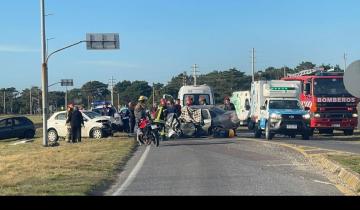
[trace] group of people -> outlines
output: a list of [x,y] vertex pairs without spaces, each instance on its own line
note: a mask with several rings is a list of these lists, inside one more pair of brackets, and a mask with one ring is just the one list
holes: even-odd
[[[134,102],[129,102],[128,109],[129,121],[125,123],[129,123],[129,132],[133,134],[138,131],[138,125],[141,119],[148,117],[152,119],[156,123],[161,127],[160,135],[165,141],[165,123],[167,119],[167,115],[173,113],[177,119],[182,114],[182,108],[180,99],[172,100],[161,99],[159,105],[153,104],[153,106],[150,113],[147,112],[146,104],[148,99],[146,96],[140,96],[136,105]],[[67,138],[67,142],[72,143],[81,142],[81,127],[84,126],[84,120],[81,112],[79,107],[69,104],[67,108],[67,117],[66,124],[68,132]],[[231,111],[235,110],[235,106],[230,101],[229,97],[224,97],[224,110]],[[110,106],[104,106],[103,111],[104,109],[103,115],[110,116],[114,114]],[[193,97],[186,97],[186,104],[185,108],[193,105]],[[200,97],[200,105],[206,105],[206,100],[204,97]]]

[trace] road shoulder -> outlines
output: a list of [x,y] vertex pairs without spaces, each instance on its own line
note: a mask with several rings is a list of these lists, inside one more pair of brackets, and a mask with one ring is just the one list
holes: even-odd
[[246,140],[250,141],[263,142],[271,144],[275,144],[292,149],[302,154],[306,158],[317,168],[323,171],[325,176],[332,182],[333,182],[338,189],[345,195],[359,195],[360,189],[360,176],[356,173],[350,169],[327,157],[330,155],[350,155],[353,153],[349,153],[340,151],[330,150],[313,147],[303,146],[278,142],[273,142],[269,141],[246,138]]

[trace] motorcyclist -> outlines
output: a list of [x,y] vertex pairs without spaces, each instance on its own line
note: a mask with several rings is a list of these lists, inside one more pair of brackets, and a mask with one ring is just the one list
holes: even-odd
[[160,135],[162,139],[162,140],[166,140],[165,125],[167,117],[168,112],[167,109],[167,104],[166,99],[161,98],[163,99],[160,100],[160,104],[157,109],[155,116],[154,122],[157,123],[160,129]]
[[141,120],[141,119],[145,119],[147,117],[146,108],[146,101],[149,99],[145,96],[140,96],[138,100],[138,102],[136,106],[135,107],[134,113],[135,117],[135,127],[134,131],[136,132],[136,138],[140,145],[145,143],[138,137],[142,134],[141,131],[138,126]]

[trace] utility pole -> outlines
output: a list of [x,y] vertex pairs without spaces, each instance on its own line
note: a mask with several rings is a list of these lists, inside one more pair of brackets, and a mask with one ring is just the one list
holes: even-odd
[[66,85],[65,99],[65,110],[67,110],[68,102],[68,90]]
[[287,75],[286,70],[286,66],[285,65],[283,71],[284,69],[284,79]]
[[252,51],[252,80],[254,83],[255,79],[255,48],[253,48]]
[[114,85],[116,80],[112,77],[110,80],[111,95],[111,102],[113,106],[114,104]]
[[4,87],[4,93],[3,91],[4,95],[3,97],[4,109],[4,114],[6,114],[6,92]]
[[156,102],[155,98],[156,94],[155,93],[155,85],[153,82],[153,103],[151,104],[155,104],[155,100]]
[[43,146],[47,147],[48,146],[47,125],[48,103],[48,69],[46,59],[46,43],[45,14],[45,0],[40,0],[41,18],[41,33],[42,53],[42,107],[43,127]]
[[198,66],[197,64],[194,64],[193,69],[194,84],[194,86],[197,86],[197,74],[198,70],[197,72]]
[[187,84],[187,74],[185,70],[183,77],[183,86],[186,86]]
[[120,109],[120,96],[118,92],[117,94],[117,102],[118,112]]
[[30,97],[30,108],[29,106],[30,111],[30,115],[32,115],[32,86],[30,89],[30,95],[29,93]]

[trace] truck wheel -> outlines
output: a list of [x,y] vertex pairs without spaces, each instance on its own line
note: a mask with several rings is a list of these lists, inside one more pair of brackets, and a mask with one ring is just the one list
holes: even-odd
[[310,140],[310,135],[311,131],[305,131],[303,135],[302,133],[302,139],[305,140]]
[[274,136],[275,135],[270,132],[270,127],[269,123],[266,123],[266,127],[265,134],[267,140],[272,140]]
[[309,137],[310,135],[312,137],[314,134],[314,129],[310,129],[309,133]]
[[259,128],[256,124],[254,127],[254,130],[255,138],[261,138],[262,134],[261,128],[260,130]]
[[352,129],[347,129],[349,130],[344,130],[344,135],[346,136],[350,136],[354,135],[354,130]]

